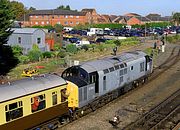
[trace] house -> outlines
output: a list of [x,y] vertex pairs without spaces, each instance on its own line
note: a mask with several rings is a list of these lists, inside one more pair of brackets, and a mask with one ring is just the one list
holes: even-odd
[[152,21],[150,22],[170,22],[172,18],[171,16],[167,16],[163,17],[159,14],[157,14],[153,13],[155,14],[151,13],[146,16],[146,17]]
[[69,10],[56,9],[53,9],[49,10],[35,10],[29,13],[29,18],[30,26],[40,26],[51,25],[53,26],[57,24],[60,24],[64,26],[75,26],[79,24],[83,24],[87,23],[87,13],[85,12],[81,12]]
[[40,50],[43,51],[48,51],[49,49],[48,45],[46,45],[45,40],[45,31],[41,29],[33,28],[12,28],[13,32],[9,37],[8,42],[9,45],[11,46],[18,45],[22,47],[23,49],[23,53],[26,54],[32,49],[33,45],[33,44],[37,44]]
[[87,17],[87,23],[91,24],[95,24],[98,23],[98,17],[99,17],[95,9],[89,9],[85,8],[87,9],[83,9],[80,11],[86,13]]

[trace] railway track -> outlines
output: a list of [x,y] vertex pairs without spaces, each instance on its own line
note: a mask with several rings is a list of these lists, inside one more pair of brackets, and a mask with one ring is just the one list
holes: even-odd
[[[155,68],[153,73],[150,77],[148,81],[149,82],[150,82],[155,79],[167,70],[172,66],[178,62],[180,53],[180,48],[177,54],[175,54],[176,47],[174,47],[170,55],[165,62],[164,62],[159,66]],[[39,125],[40,126],[37,126],[31,129],[32,130],[36,130],[38,128],[42,128],[44,130],[50,129],[54,130],[58,128],[62,128],[70,123],[69,122],[69,121],[62,125],[59,122],[59,118],[56,118],[52,120]],[[128,94],[132,93],[133,91],[137,91],[138,89],[139,88],[135,88],[134,90],[127,93]],[[87,112],[87,114],[85,115],[87,115],[91,112]]]
[[169,97],[157,106],[154,108],[149,112],[139,119],[137,120],[133,123],[124,128],[126,130],[133,130],[137,129],[146,130],[158,130],[163,129],[163,130],[167,129],[171,129],[173,128],[179,123],[180,119],[180,118],[177,117],[177,113],[180,113],[180,104],[178,104],[178,101],[180,101],[180,89],[174,93]]

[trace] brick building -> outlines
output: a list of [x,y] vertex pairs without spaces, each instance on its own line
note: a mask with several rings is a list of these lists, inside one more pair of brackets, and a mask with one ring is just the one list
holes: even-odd
[[81,12],[86,13],[87,17],[87,22],[90,24],[96,23],[94,24],[98,23],[98,20],[99,16],[96,11],[95,9],[82,9]]
[[75,26],[79,24],[83,24],[87,23],[87,14],[86,12],[82,12],[66,10],[55,9],[53,10],[36,10],[32,11],[29,15],[29,24],[30,26],[39,25],[41,26],[50,25],[54,26],[56,24],[60,24],[64,26]]

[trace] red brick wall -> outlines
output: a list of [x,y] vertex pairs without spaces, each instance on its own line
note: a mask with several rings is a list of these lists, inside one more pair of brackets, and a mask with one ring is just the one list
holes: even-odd
[[139,24],[143,24],[140,20],[134,17],[133,17],[127,21],[127,25],[132,25]]
[[37,16],[30,16],[30,26],[39,25],[43,26],[46,25],[50,25],[54,26],[55,24],[59,24],[58,23],[63,25],[64,26],[75,26],[79,24],[85,24],[87,21],[87,16],[81,16],[65,15],[55,15],[51,16],[53,15],[45,16],[47,15],[41,16],[43,15],[39,15]]

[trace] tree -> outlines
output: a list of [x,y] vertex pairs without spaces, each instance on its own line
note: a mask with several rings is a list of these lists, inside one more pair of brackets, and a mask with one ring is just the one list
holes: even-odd
[[26,12],[26,10],[24,4],[20,2],[14,1],[11,2],[12,10],[14,11],[16,18],[16,20],[20,19]]
[[67,5],[66,8],[66,10],[71,10],[69,5]]
[[28,52],[28,56],[31,62],[32,60],[34,62],[35,61],[39,61],[40,59],[41,57],[42,59],[42,53],[39,48],[37,44],[33,44],[32,50]]
[[172,19],[175,24],[175,25],[179,26],[180,22],[180,12],[177,12],[173,14]]
[[61,5],[56,8],[58,9],[67,10],[71,10],[69,5],[66,6],[66,7],[63,5]]
[[14,14],[12,9],[11,6],[10,2],[7,0],[0,0],[0,75],[5,75],[13,68],[18,64],[18,60],[14,55],[10,46],[6,45],[8,40],[8,38],[12,33],[11,27],[14,19]]

